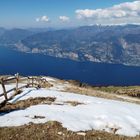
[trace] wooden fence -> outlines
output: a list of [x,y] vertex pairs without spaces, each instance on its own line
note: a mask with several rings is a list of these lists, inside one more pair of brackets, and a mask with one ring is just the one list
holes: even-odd
[[[4,100],[5,98],[4,102],[7,102],[9,100],[8,97],[8,93],[12,92],[13,91],[16,95],[22,88],[29,87],[34,87],[39,88],[44,87],[47,82],[47,80],[41,77],[37,77],[33,76],[31,77],[26,77],[22,78],[18,75],[20,74],[17,74],[13,77],[6,77],[6,78],[4,77],[0,78],[0,83],[2,87],[3,93],[0,93],[0,97],[4,96]],[[15,87],[9,90],[6,90],[6,84],[10,84],[11,83],[15,83]],[[23,81],[26,83],[22,86],[19,86],[20,81],[21,82]]]

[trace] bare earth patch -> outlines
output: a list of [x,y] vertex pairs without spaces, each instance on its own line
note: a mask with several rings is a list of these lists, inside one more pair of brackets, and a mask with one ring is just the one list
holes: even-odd
[[29,125],[25,125],[18,127],[6,127],[0,128],[0,139],[3,140],[24,140],[62,140],[139,140],[140,138],[139,136],[135,137],[129,137],[121,136],[109,133],[102,131],[97,131],[93,130],[84,132],[74,132],[70,131],[63,127],[62,127],[61,123],[54,121],[50,121],[44,124],[36,124],[30,123]]
[[63,103],[70,104],[72,106],[84,105],[82,104],[85,104],[77,101],[67,101]]
[[26,100],[17,101],[16,103],[8,103],[8,102],[4,105],[6,106],[1,107],[0,110],[1,113],[8,112],[21,109],[24,109],[33,105],[44,104],[49,104],[49,105],[56,100],[56,98],[50,97],[39,97],[35,98],[30,98]]

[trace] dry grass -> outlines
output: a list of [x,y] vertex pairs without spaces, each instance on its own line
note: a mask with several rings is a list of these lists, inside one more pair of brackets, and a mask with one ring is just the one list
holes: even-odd
[[95,87],[94,89],[107,92],[112,93],[118,94],[121,95],[128,95],[129,96],[136,97],[140,98],[140,86],[127,86],[129,87],[125,86],[127,87],[121,87],[109,86],[107,87]]
[[118,98],[114,95],[110,94],[106,94],[106,93],[95,90],[89,87],[90,88],[85,87],[87,88],[82,87],[72,86],[68,87],[63,91],[68,92],[73,92],[73,93],[85,95],[98,97],[103,98],[116,100],[120,100],[120,98]]
[[84,104],[85,103],[83,103],[76,101],[67,101],[63,103],[70,104],[72,106],[76,106]]
[[[128,87],[124,89],[125,93],[121,93],[120,95],[121,90],[122,92],[123,87],[112,87],[114,86],[106,87],[94,87],[84,84],[80,84],[79,82],[71,80],[69,83],[70,83],[69,86],[66,87],[65,90],[62,91],[67,92],[73,92],[73,93],[85,95],[97,97],[108,99],[115,100],[124,101],[133,103],[140,104],[140,102],[139,98],[134,98],[138,100],[134,100],[130,98],[131,99],[124,98],[130,96],[130,94],[136,95],[135,94],[137,93],[138,94],[137,90],[140,90],[140,87]],[[130,90],[128,91],[132,91],[130,92],[127,91]],[[133,97],[135,97],[134,95]],[[127,90],[126,89],[127,89],[129,90]],[[136,92],[133,92],[134,91]]]
[[35,124],[31,123],[28,125],[26,125],[18,127],[6,127],[0,128],[0,139],[3,140],[24,140],[140,140],[140,138],[139,136],[135,137],[129,137],[121,136],[109,133],[102,131],[97,131],[93,130],[84,132],[74,132],[70,131],[63,127],[62,127],[61,123],[54,121],[50,121],[44,124]]
[[49,104],[49,105],[56,100],[56,98],[50,97],[39,97],[37,98],[30,98],[26,100],[17,101],[16,103],[9,103],[7,102],[4,106],[0,108],[0,112],[4,112],[2,113],[7,112],[8,112],[21,109],[24,109],[33,105],[44,104]]

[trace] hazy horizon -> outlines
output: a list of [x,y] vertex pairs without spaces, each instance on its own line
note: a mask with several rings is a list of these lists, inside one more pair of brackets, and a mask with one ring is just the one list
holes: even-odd
[[1,17],[0,27],[9,28],[70,28],[82,26],[98,24],[107,25],[131,24],[140,24],[140,1],[128,0],[106,0],[108,1],[96,0],[92,1],[92,0],[83,1],[79,0],[75,1],[55,0],[35,0],[37,1],[32,0],[28,1],[26,0],[22,1],[16,0],[3,0],[5,1],[0,1],[0,19]]

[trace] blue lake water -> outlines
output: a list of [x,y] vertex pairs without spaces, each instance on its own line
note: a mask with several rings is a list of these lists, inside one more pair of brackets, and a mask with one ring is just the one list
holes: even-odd
[[0,75],[20,73],[20,75],[46,75],[56,77],[63,79],[69,79],[78,80],[82,82],[88,83],[92,85],[123,85],[121,86],[128,85],[140,85],[140,67],[132,67],[120,65],[106,64],[86,62],[77,62],[65,59],[56,58],[48,56],[46,56],[38,54],[30,54],[18,52],[4,47],[0,47]]

